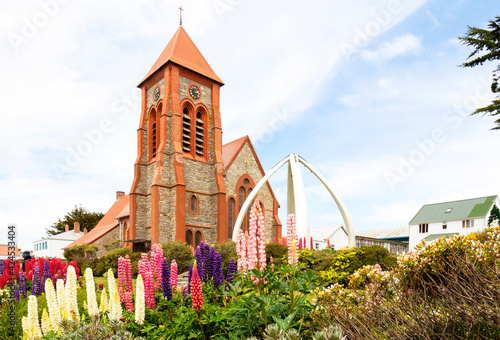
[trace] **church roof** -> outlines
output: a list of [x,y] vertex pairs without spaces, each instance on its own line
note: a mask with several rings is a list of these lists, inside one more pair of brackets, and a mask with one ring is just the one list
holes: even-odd
[[141,82],[139,86],[169,61],[184,67],[198,73],[219,83],[224,84],[221,79],[217,76],[203,56],[186,32],[182,26],[180,26],[146,76]]
[[224,166],[227,170],[228,169],[239,153],[249,138],[248,135],[247,135],[233,141],[223,145],[222,148],[222,155]]
[[114,203],[108,211],[94,228],[86,234],[81,237],[64,248],[68,248],[76,245],[87,244],[91,244],[119,225],[118,218],[129,205],[129,199],[130,195],[124,195],[118,200]]

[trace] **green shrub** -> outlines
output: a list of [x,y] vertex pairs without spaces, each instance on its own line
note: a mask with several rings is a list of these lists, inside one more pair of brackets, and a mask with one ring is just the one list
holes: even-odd
[[110,251],[103,257],[92,262],[91,267],[93,270],[95,276],[102,276],[109,270],[107,269],[111,268],[117,278],[118,258],[120,257],[124,257],[127,255],[131,256],[131,251],[129,247],[124,247],[122,248],[114,249]]
[[64,253],[64,257],[69,261],[76,261],[82,273],[88,266],[91,266],[92,262],[96,260],[97,256],[98,246],[93,245],[82,244],[84,245],[78,245],[65,249]]
[[266,254],[267,262],[269,263],[271,255],[273,258],[273,260],[276,265],[286,264],[287,262],[288,261],[283,261],[285,257],[286,258],[288,250],[287,246],[281,245],[283,244],[274,243],[270,243],[266,244]]
[[[350,275],[363,266],[370,265],[380,264],[383,270],[388,270],[397,264],[397,257],[384,248],[376,245],[372,246],[364,246],[357,248],[346,248],[339,251],[334,254],[329,254],[333,256],[329,266],[323,270],[316,266],[316,270],[320,270],[320,276],[326,284],[332,284],[336,283],[347,284]],[[307,252],[315,252],[313,251],[306,251],[304,256],[306,260],[314,257]],[[328,255],[325,255],[325,261],[328,261]],[[321,262],[323,266],[326,262]],[[327,252],[323,252],[323,254],[328,254]]]
[[193,263],[194,259],[192,255],[192,251],[191,247],[183,243],[179,242],[168,242],[162,244],[163,253],[165,258],[168,259],[169,265],[174,258],[177,261],[178,269],[179,274],[188,270],[188,264]]
[[306,249],[300,249],[298,255],[299,263],[303,264],[308,268],[315,271],[321,271],[326,269],[331,266],[331,264],[336,255],[336,251],[330,252],[332,251],[326,251],[320,250],[322,251]]

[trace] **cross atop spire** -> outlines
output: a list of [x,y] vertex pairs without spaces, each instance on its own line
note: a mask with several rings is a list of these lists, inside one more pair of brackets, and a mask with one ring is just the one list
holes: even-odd
[[178,9],[180,10],[180,26],[182,26],[182,12],[183,10],[181,5]]

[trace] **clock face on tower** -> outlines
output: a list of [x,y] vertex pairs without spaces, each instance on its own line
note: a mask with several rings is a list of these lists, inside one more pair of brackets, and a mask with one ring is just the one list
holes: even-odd
[[161,91],[159,87],[156,87],[154,90],[153,97],[154,101],[157,101],[159,99]]
[[195,100],[199,100],[201,97],[201,92],[199,87],[195,85],[190,85],[188,89],[188,92],[191,98]]

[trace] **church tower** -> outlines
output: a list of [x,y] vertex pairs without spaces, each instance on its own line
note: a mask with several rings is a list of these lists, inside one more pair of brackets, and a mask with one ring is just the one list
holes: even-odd
[[142,90],[142,106],[137,138],[138,153],[134,166],[134,178],[130,193],[130,226],[123,239],[131,240],[137,250],[150,244],[178,241],[196,244],[201,240],[211,243],[227,241],[227,237],[220,231],[227,230],[227,209],[222,152],[222,140],[221,119],[219,109],[219,92],[223,82],[214,72],[181,25],[138,87]]

